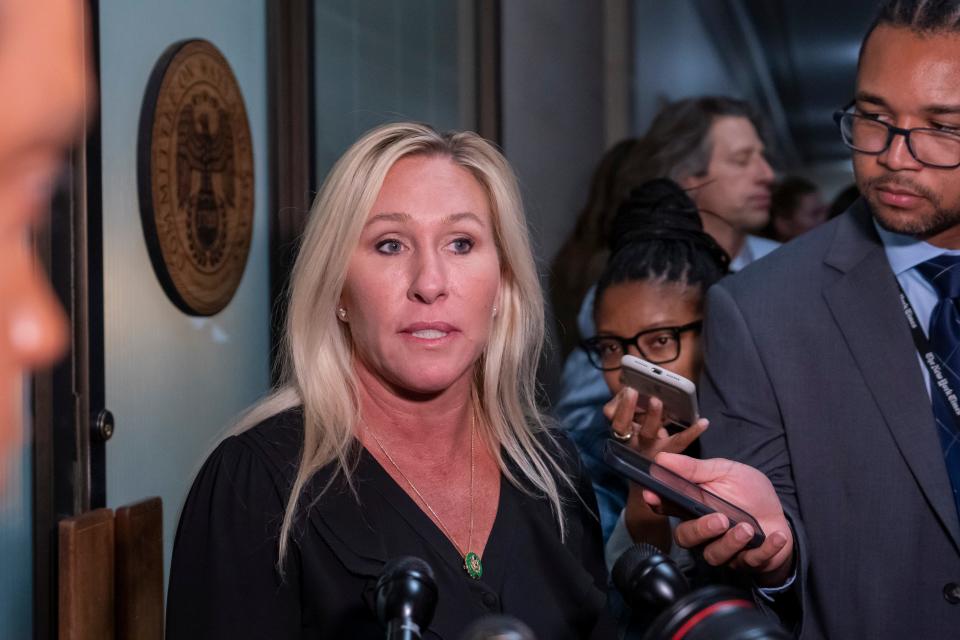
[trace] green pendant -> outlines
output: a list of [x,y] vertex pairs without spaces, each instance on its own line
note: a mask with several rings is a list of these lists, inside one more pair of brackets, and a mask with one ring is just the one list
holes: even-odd
[[479,556],[473,552],[468,552],[464,559],[464,568],[469,576],[474,579],[481,579],[483,572],[483,567]]

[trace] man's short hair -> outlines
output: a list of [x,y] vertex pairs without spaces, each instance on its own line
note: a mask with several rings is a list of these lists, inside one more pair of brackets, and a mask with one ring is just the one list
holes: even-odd
[[949,32],[960,32],[960,0],[886,0],[880,7],[875,18],[868,29],[862,41],[859,56],[861,60],[867,40],[876,28],[883,25],[902,28],[907,28],[920,34],[931,34]]
[[702,96],[684,99],[664,105],[659,111],[635,152],[631,154],[631,161],[623,170],[624,185],[636,186],[657,178],[665,177],[678,182],[690,176],[701,176],[707,173],[712,150],[712,142],[709,134],[712,126],[717,118],[727,116],[747,118],[762,137],[762,127],[756,112],[747,102],[723,96]]

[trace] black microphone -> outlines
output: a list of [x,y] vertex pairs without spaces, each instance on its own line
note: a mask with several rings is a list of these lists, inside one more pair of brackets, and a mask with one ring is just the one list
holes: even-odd
[[375,593],[377,616],[386,627],[386,640],[419,640],[433,618],[438,596],[437,588],[432,569],[428,563],[417,557],[405,556],[390,560],[385,566],[376,584]]
[[689,583],[673,560],[666,556],[655,546],[644,543],[639,543],[630,548],[619,557],[612,570],[612,580],[630,608],[659,611],[669,606],[690,591]]
[[683,637],[687,640],[783,640],[792,637],[786,630],[758,610],[749,595],[728,587],[713,585],[692,589],[674,561],[650,544],[637,544],[622,555],[613,566],[612,577],[618,590],[631,608],[632,615],[626,628],[626,637],[657,640]]
[[536,640],[532,630],[522,622],[511,616],[503,615],[492,615],[482,617],[467,628],[459,640]]

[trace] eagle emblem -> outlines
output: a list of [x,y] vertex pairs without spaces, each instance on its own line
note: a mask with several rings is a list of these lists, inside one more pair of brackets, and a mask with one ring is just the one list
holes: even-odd
[[233,153],[234,141],[231,130],[229,113],[219,105],[217,99],[205,92],[199,92],[181,110],[178,122],[176,139],[178,184],[178,205],[184,212],[187,225],[189,249],[196,264],[207,268],[216,267],[223,259],[227,235],[228,211],[234,207]]
[[215,315],[230,303],[242,279],[250,249],[253,226],[254,186],[253,147],[250,128],[239,84],[223,54],[207,40],[181,41],[170,46],[155,66],[145,95],[140,127],[138,173],[141,218],[149,255],[160,283],[173,303],[188,314]]

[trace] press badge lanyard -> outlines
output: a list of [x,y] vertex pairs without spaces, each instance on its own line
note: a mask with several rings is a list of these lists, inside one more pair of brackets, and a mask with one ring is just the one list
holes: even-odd
[[955,429],[960,430],[960,399],[950,385],[950,381],[945,376],[926,335],[920,326],[914,309],[902,288],[898,283],[903,310],[909,325],[915,347],[923,362],[931,375],[931,382],[942,394],[951,408],[953,413]]

